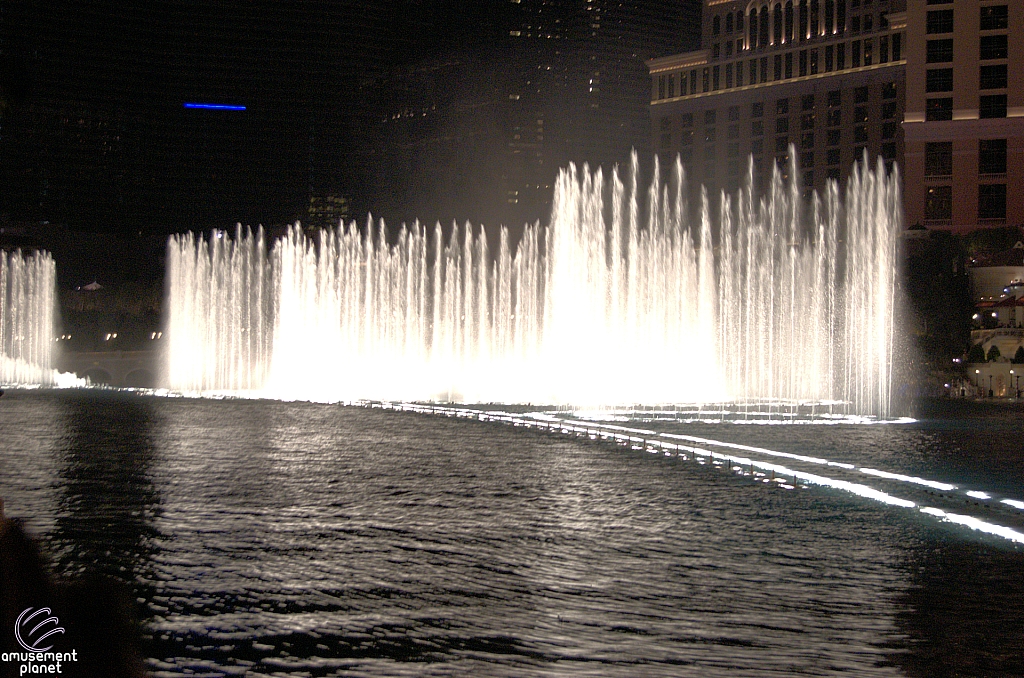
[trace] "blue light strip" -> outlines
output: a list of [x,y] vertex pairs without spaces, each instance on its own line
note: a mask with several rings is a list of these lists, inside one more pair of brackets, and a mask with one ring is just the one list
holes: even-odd
[[217,104],[195,103],[184,103],[184,108],[195,109],[220,110],[242,111],[246,110],[246,106],[237,105]]

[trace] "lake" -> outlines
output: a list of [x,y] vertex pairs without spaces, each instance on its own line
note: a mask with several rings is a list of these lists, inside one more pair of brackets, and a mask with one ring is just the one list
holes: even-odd
[[[1010,676],[1024,673],[1024,547],[926,514],[810,482],[770,482],[751,467],[582,438],[496,423],[377,409],[275,401],[166,398],[122,392],[15,390],[0,398],[0,489],[10,517],[20,517],[42,540],[58,574],[102,572],[126,582],[137,601],[149,668],[154,676],[286,675],[291,676],[829,676]],[[797,455],[808,455],[958,485],[953,493],[885,479],[884,490],[942,504],[1024,530],[1011,508],[957,495],[966,487],[1024,501],[1024,449],[1019,408],[933,402],[910,424],[757,426],[669,421],[619,424]]]

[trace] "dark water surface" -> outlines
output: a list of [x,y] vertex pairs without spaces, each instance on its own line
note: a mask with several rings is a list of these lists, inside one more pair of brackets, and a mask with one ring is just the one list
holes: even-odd
[[[820,488],[786,490],[673,458],[491,423],[304,403],[167,399],[115,393],[11,391],[0,400],[0,490],[9,512],[42,536],[56,569],[64,575],[101,571],[125,580],[135,593],[153,675],[593,676],[1024,676],[1024,552],[1011,543],[903,510]],[[693,434],[839,458],[953,482],[967,481],[1024,499],[1024,467],[1019,411],[1001,410],[963,418],[940,417],[907,426],[691,426]]]

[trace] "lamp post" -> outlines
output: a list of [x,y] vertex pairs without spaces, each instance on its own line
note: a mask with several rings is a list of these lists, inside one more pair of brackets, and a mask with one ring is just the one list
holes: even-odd
[[1014,376],[1014,370],[1012,369],[1009,370],[1011,384],[1013,382]]
[[992,379],[993,375],[989,374],[988,376],[989,380],[989,386],[988,397],[993,397],[992,383]]
[[976,375],[976,389],[979,393],[980,395],[980,369],[975,369]]

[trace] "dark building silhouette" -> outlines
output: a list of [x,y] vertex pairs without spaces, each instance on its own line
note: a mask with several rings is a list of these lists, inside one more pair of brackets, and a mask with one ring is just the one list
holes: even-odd
[[556,170],[571,161],[605,165],[627,161],[632,148],[648,156],[647,76],[644,62],[646,58],[697,44],[700,3],[651,0],[626,4],[607,0],[516,0],[485,3],[487,20],[460,27],[443,25],[452,17],[444,3],[417,3],[421,24],[441,33],[468,36],[464,41],[440,39],[441,48],[417,50],[414,58],[395,64],[370,87],[380,102],[376,148],[367,152],[373,158],[380,213],[391,221],[465,221],[517,225],[548,217]]

